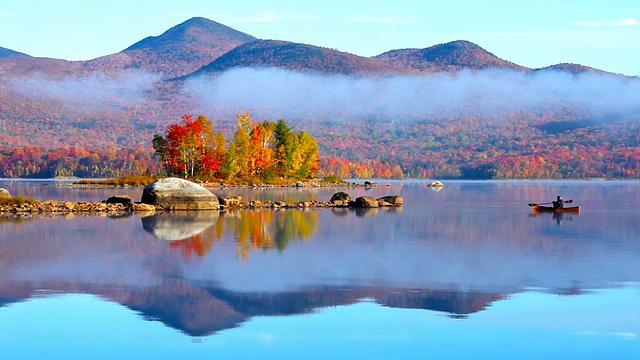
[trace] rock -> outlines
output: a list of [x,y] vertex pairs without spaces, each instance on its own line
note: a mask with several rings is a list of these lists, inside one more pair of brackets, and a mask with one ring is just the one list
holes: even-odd
[[91,209],[93,211],[106,211],[108,208],[108,204],[104,203],[99,203],[94,205],[96,206]]
[[218,199],[214,194],[202,186],[187,180],[176,178],[163,178],[149,184],[143,189],[141,203],[152,205],[161,210],[216,210],[220,207]]
[[385,196],[377,199],[378,202],[380,206],[402,206],[403,204],[403,197],[399,195],[388,195],[390,196]]
[[139,203],[133,203],[131,209],[135,212],[155,212],[155,206],[147,204]]
[[442,182],[438,181],[434,181],[430,183],[429,182],[428,187],[442,187],[445,185]]
[[334,194],[333,194],[329,202],[337,205],[346,205],[352,200],[350,196],[350,195],[345,192],[339,192]]
[[104,201],[106,204],[122,204],[127,205],[132,203],[132,201],[129,196],[125,195],[121,195],[119,196],[112,196],[108,198]]
[[226,208],[233,207],[240,207],[242,198],[240,197],[242,196],[227,196],[219,198],[220,204]]
[[375,208],[379,207],[378,202],[376,199],[370,196],[364,196],[356,198],[356,199],[353,206],[355,207],[362,208]]
[[3,188],[0,188],[0,198],[10,198],[11,196],[10,192],[7,190]]
[[377,187],[377,184],[373,182],[367,181],[365,181],[364,184],[365,187],[368,188]]

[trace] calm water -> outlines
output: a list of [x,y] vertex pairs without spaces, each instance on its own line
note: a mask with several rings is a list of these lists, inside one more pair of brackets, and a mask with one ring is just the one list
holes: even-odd
[[[320,359],[335,358],[404,359],[481,358],[636,359],[640,351],[640,182],[448,182],[439,192],[417,182],[381,182],[377,189],[347,189],[352,197],[400,194],[406,199],[404,208],[363,211],[322,209],[314,210],[256,211],[161,214],[150,217],[61,217],[26,219],[0,218],[0,354],[5,358],[265,358]],[[77,190],[26,182],[0,180],[0,186],[18,194],[44,199],[99,201],[116,194],[127,194],[137,201],[142,189]],[[215,194],[237,194],[248,200],[326,200],[339,189],[227,190]],[[527,203],[551,201],[559,194],[583,208],[580,214],[532,215]]]

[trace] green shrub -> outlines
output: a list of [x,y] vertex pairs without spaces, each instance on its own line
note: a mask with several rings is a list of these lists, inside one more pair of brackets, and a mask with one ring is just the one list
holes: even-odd
[[26,204],[36,204],[40,202],[32,198],[26,198],[20,195],[21,196],[16,196],[5,198],[0,198],[0,206],[14,206]]
[[324,177],[324,181],[329,182],[344,182],[344,180],[338,176],[330,175],[332,176],[326,176]]

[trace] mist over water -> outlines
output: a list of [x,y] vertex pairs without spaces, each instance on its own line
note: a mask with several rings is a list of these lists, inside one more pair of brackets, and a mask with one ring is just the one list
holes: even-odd
[[523,110],[545,109],[551,107],[574,107],[587,111],[593,116],[616,114],[627,115],[639,112],[640,79],[597,73],[585,73],[577,75],[551,70],[526,73],[507,70],[463,71],[456,74],[408,75],[396,75],[376,78],[302,73],[273,68],[242,68],[228,71],[217,76],[193,78],[186,81],[183,90],[185,94],[198,97],[204,114],[222,108],[231,111],[243,109],[266,115],[280,117],[330,116],[337,114],[356,117],[374,114],[384,114],[390,116],[418,115],[423,116],[445,116],[468,115],[497,116]]

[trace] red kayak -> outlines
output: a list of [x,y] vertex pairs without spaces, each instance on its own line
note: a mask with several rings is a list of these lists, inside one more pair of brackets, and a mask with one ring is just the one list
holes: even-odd
[[579,213],[580,211],[580,206],[575,206],[559,208],[555,208],[550,206],[546,206],[536,205],[532,207],[532,211],[535,213],[544,212],[564,212]]

